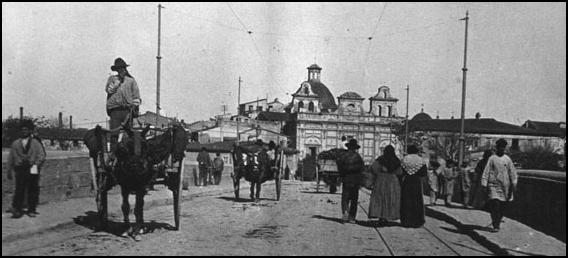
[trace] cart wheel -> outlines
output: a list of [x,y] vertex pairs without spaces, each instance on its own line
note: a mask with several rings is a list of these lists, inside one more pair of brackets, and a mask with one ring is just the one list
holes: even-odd
[[181,212],[180,197],[182,193],[183,186],[184,164],[184,159],[182,159],[178,168],[178,172],[177,173],[173,173],[173,183],[172,191],[174,202],[173,201],[174,208],[174,212],[175,230],[179,230],[180,228],[180,214]]
[[105,230],[108,225],[108,189],[107,191],[108,184],[108,176],[107,172],[97,172],[97,186],[96,199],[98,215],[99,222],[98,229],[101,230]]
[[275,180],[276,188],[276,192],[277,196],[276,200],[279,201],[280,199],[281,193],[281,189],[282,179],[281,177],[277,177]]
[[317,179],[316,192],[319,193],[320,183],[321,178],[319,175]]

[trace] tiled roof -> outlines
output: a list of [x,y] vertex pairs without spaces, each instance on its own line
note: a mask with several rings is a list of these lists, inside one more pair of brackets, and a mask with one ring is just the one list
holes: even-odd
[[[329,90],[324,84],[317,80],[309,80],[311,81],[307,81],[310,85],[313,92],[319,96],[319,99],[322,106],[322,109],[327,109],[331,111],[335,111],[337,109],[337,105],[334,98],[332,94]],[[295,94],[297,94],[302,90],[301,86]],[[303,84],[306,83],[307,82],[301,83]]]
[[[559,137],[564,137],[566,136],[566,132],[565,121],[564,123],[556,122],[549,122],[535,121],[527,120],[522,126],[522,127],[536,130],[537,131],[544,133],[548,133],[553,134]],[[562,123],[564,128],[561,127]]]
[[361,100],[365,99],[363,98],[358,94],[354,92],[347,92],[343,94],[338,98],[349,99],[357,99]]
[[[495,134],[516,135],[545,136],[556,136],[552,133],[540,132],[533,129],[524,128],[519,126],[498,121],[494,119],[465,119],[464,124],[464,132],[467,133]],[[430,120],[421,120],[417,121],[413,120],[409,120],[409,131],[429,131],[452,132],[460,132],[461,128],[461,119],[432,119]]]
[[287,113],[277,112],[273,112],[263,111],[265,112],[260,112],[257,117],[257,120],[268,121],[289,121],[293,119],[293,114]]

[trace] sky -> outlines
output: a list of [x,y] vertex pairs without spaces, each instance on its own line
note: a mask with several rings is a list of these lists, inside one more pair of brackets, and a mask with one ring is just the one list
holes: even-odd
[[[322,68],[321,80],[336,98],[345,92],[353,91],[365,98],[364,105],[368,109],[368,98],[374,96],[381,85],[390,87],[392,95],[398,99],[398,114],[404,117],[406,110],[406,85],[410,87],[409,110],[410,117],[422,111],[441,118],[460,117],[464,55],[465,22],[460,20],[469,11],[465,116],[472,119],[478,111],[484,117],[519,125],[528,120],[566,122],[566,3],[341,3],[224,3],[163,3],[161,26],[161,114],[175,116],[188,122],[208,119],[223,112],[223,105],[227,106],[229,112],[235,114],[238,100],[238,78],[242,76],[241,103],[266,98],[286,103],[292,100],[291,96],[307,78],[307,67],[316,62]],[[129,70],[139,85],[142,101],[141,112],[156,110],[158,30],[158,3],[6,3],[2,2],[2,118],[19,115],[19,107],[24,106],[24,115],[54,117],[61,111],[65,117],[72,115],[75,126],[89,128],[106,120],[106,95],[104,88],[115,58],[121,57],[130,65]]]

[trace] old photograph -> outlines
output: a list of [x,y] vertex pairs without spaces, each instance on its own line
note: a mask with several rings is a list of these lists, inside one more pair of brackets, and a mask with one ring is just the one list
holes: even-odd
[[2,2],[2,256],[450,256],[539,255],[566,256],[566,2],[105,2]]

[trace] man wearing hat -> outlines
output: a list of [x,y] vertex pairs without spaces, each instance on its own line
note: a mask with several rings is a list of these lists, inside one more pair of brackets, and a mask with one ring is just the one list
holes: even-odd
[[345,145],[348,150],[338,158],[337,163],[338,169],[343,181],[342,196],[341,209],[342,207],[343,222],[355,223],[357,211],[359,193],[359,189],[361,184],[362,173],[364,168],[364,162],[361,156],[356,152],[360,147],[357,143],[357,139],[350,139],[350,141]]
[[15,189],[12,206],[13,214],[12,218],[21,218],[23,215],[23,206],[24,196],[27,190],[28,203],[27,215],[34,218],[37,214],[36,208],[39,200],[39,171],[46,157],[45,151],[41,142],[36,138],[32,134],[34,127],[33,121],[28,119],[20,120],[21,137],[13,142],[9,153],[8,162],[9,167],[7,176],[8,180],[12,180],[15,172]]
[[[117,75],[111,75],[108,79],[106,86],[107,100],[106,107],[107,113],[110,118],[110,130],[119,128],[132,110],[135,117],[138,115],[139,107],[141,100],[138,86],[134,78],[129,73],[126,68],[129,66],[121,57],[115,59],[114,63],[111,67],[111,70],[117,72]],[[114,153],[118,140],[118,132],[113,132],[110,139],[111,145],[111,160],[114,160]],[[128,126],[133,126],[129,124]]]
[[504,210],[508,203],[513,200],[513,194],[516,189],[518,178],[516,169],[510,157],[504,153],[508,142],[502,138],[496,141],[496,153],[489,158],[482,175],[481,181],[481,185],[487,188],[489,195],[489,203],[488,203],[492,221],[493,228],[491,230],[497,233],[500,229],[500,224],[503,217]]

